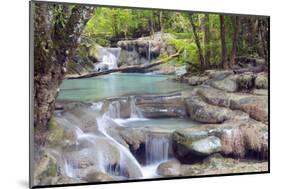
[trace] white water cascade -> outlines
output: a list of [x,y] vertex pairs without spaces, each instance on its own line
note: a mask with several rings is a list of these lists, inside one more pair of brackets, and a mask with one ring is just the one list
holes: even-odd
[[[98,130],[95,134],[91,133],[86,133],[81,130],[77,125],[79,125],[79,120],[75,117],[69,114],[67,118],[57,118],[57,121],[61,127],[66,127],[74,132],[76,136],[76,144],[72,145],[72,147],[63,153],[62,160],[64,169],[63,172],[66,176],[74,178],[81,178],[80,169],[81,164],[84,160],[84,158],[89,159],[90,163],[92,157],[95,164],[95,169],[99,171],[113,176],[114,177],[120,177],[139,178],[143,178],[142,169],[140,165],[135,158],[127,148],[122,145],[109,135],[106,130],[107,128],[111,127],[112,120],[105,114],[97,119],[97,130]],[[119,157],[118,164],[112,165],[110,155],[113,149],[117,150]]]
[[140,110],[136,105],[136,101],[135,97],[131,96],[130,99],[130,109],[131,113],[130,118],[143,118],[143,116]]
[[154,164],[168,160],[169,148],[169,139],[167,136],[154,134],[147,134],[145,144],[145,150],[146,164],[149,165]]
[[101,57],[101,62],[97,64],[96,65],[95,67],[96,71],[102,71],[114,69],[118,67],[117,63],[119,58],[121,49],[119,48],[101,48],[99,52],[99,53]]

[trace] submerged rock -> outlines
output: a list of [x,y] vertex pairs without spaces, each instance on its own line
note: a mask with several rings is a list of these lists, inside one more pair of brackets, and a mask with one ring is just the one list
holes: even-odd
[[186,113],[185,114],[185,109],[181,96],[181,94],[172,94],[170,95],[154,95],[140,96],[136,98],[136,104],[143,116],[147,118],[151,118],[170,117],[185,117]]

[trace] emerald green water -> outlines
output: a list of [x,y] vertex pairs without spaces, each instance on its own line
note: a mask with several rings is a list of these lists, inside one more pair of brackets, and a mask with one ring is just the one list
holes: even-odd
[[146,74],[126,73],[116,73],[90,78],[84,79],[66,80],[62,83],[58,99],[61,100],[67,100],[90,101],[94,101],[101,100],[106,98],[115,97],[119,97],[125,95],[130,95],[153,94],[162,94],[179,91],[181,90],[191,88],[186,84],[170,81],[169,76],[163,75],[150,75]]

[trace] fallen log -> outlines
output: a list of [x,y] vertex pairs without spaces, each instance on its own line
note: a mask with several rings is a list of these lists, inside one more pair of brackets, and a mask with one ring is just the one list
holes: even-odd
[[142,72],[146,69],[157,66],[158,65],[165,63],[173,58],[178,57],[181,52],[181,50],[178,51],[178,52],[168,57],[151,63],[147,65],[135,65],[123,67],[121,67],[114,69],[98,72],[94,72],[87,74],[77,76],[73,76],[65,77],[65,79],[74,79],[89,78],[98,76],[103,75],[104,75],[116,72]]

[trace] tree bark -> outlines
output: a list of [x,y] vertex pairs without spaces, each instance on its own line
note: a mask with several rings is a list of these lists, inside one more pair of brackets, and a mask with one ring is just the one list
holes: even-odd
[[205,14],[204,21],[204,38],[205,54],[205,66],[207,69],[210,65],[210,53],[211,55],[210,48],[210,35],[209,18],[209,14]]
[[192,27],[193,32],[196,45],[198,49],[198,52],[200,64],[200,70],[203,71],[204,69],[204,59],[200,43],[199,36],[198,38],[196,27],[193,20],[192,15],[193,14],[188,14],[188,16],[190,23]]
[[232,49],[230,59],[230,67],[233,68],[233,67],[236,63],[235,59],[237,54],[238,44],[238,39],[240,27],[240,20],[239,16],[235,16],[233,19],[234,32],[233,34]]
[[59,91],[59,86],[64,78],[67,68],[67,64],[78,44],[80,36],[87,22],[90,18],[93,12],[94,8],[89,6],[79,5],[76,6],[72,9],[71,14],[63,27],[62,24],[59,28],[55,19],[54,14],[53,4],[44,2],[45,3],[36,2],[34,5],[34,60],[34,92],[33,90],[34,98],[34,125],[37,131],[46,131],[47,129],[48,123],[52,115],[55,108],[55,101]]
[[226,40],[225,37],[225,23],[224,16],[222,15],[218,16],[220,17],[220,30],[221,46],[221,67],[225,69],[228,69],[227,54]]

